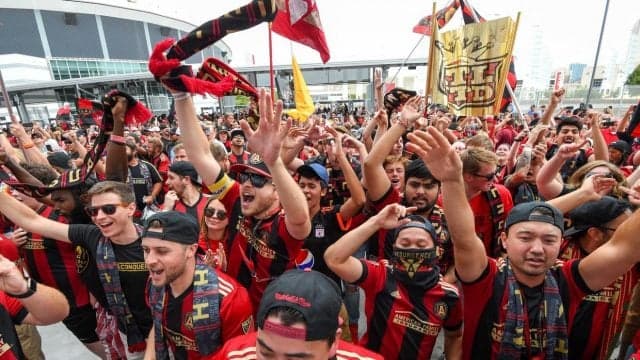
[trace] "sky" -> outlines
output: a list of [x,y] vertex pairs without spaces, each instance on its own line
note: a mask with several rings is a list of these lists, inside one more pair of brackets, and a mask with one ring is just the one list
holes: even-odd
[[[405,58],[421,36],[410,31],[421,17],[431,12],[432,2],[421,0],[316,0],[333,60],[338,61],[396,58]],[[473,0],[472,4],[485,18],[514,17],[521,11],[521,19],[516,46],[517,52],[526,51],[526,38],[535,30],[534,25],[539,25],[550,51],[554,64],[562,64],[567,61],[593,63],[606,0],[502,0]],[[601,54],[619,52],[624,56],[629,33],[635,21],[640,20],[640,3],[635,0],[610,0]],[[258,62],[268,57],[267,34],[266,24],[245,31],[229,35],[223,40],[231,46],[240,63],[243,52],[254,52]],[[181,0],[185,6],[180,11],[187,20],[199,24],[247,2],[242,0],[207,1],[214,4],[212,11],[202,11],[202,0]],[[291,50],[290,41],[274,35],[274,51],[278,59],[284,58],[283,63],[289,63]],[[301,62],[319,62],[320,58],[311,51],[301,51],[304,46],[293,44],[294,51]],[[443,30],[451,29],[462,25],[461,15],[457,15]],[[442,8],[449,0],[437,0],[437,9]],[[414,57],[420,57],[419,53],[414,53]]]
[[[316,0],[331,53],[331,61],[344,61],[402,59],[407,58],[417,42],[421,42],[410,58],[426,58],[428,53],[428,38],[412,32],[413,26],[425,15],[431,12],[433,2],[420,0]],[[543,61],[553,69],[576,62],[592,65],[595,56],[606,0],[472,0],[473,5],[486,19],[521,15],[514,53],[521,66],[528,66],[528,60],[534,57],[533,52],[541,51],[534,44],[535,37],[539,36],[545,48]],[[636,21],[640,20],[640,3],[636,0],[610,0],[608,15],[598,64],[624,61],[630,32]],[[176,1],[156,0],[137,0],[137,6],[148,6],[150,10],[180,18],[198,24],[219,16],[230,10],[245,4],[249,0],[180,0],[181,8],[175,8]],[[233,53],[232,66],[249,66],[255,59],[255,65],[268,65],[268,31],[265,23],[251,29],[229,35],[223,39],[231,48]],[[274,34],[273,39],[274,64],[290,64],[292,51],[301,64],[321,62],[319,55],[314,51]],[[459,11],[443,31],[461,26],[463,22]],[[437,0],[437,9],[444,7],[450,0]]]

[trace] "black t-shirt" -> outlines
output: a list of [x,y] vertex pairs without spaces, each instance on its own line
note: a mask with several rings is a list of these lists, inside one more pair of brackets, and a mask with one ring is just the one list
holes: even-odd
[[[130,310],[142,333],[146,336],[153,325],[151,312],[145,301],[145,289],[149,273],[145,266],[140,237],[134,242],[127,245],[119,245],[112,243],[113,248],[118,265],[121,286]],[[98,244],[102,234],[95,225],[73,224],[69,226],[68,237],[74,245],[78,245],[86,249],[88,257],[85,269],[80,268],[82,279],[89,279],[88,286],[90,290],[105,308],[109,308],[106,296],[99,280],[97,266],[95,261]]]
[[312,219],[312,230],[308,237],[305,239],[303,247],[307,249],[313,254],[314,260],[314,264],[313,269],[322,273],[330,277],[338,284],[340,284],[340,278],[334,272],[330,270],[324,259],[324,254],[328,247],[337,241],[345,233],[341,228],[337,217],[340,210],[340,206],[336,206],[331,209],[326,210],[322,210],[315,215]]
[[24,319],[28,314],[28,311],[15,299],[11,298],[3,292],[0,292],[0,359],[15,359],[13,358],[23,359],[24,357],[17,334],[15,329],[14,324],[21,324]]
[[[142,160],[138,160],[138,164],[135,166],[129,166],[130,174],[129,184],[132,184],[136,200],[137,209],[142,211],[145,206],[143,199],[146,196],[150,195],[149,189],[154,184],[163,181],[157,169],[150,163]],[[146,165],[150,178],[145,177],[141,167]]]

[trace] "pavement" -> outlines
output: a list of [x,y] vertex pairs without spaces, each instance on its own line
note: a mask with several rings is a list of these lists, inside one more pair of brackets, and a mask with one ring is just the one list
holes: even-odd
[[47,360],[99,360],[99,358],[92,353],[67,329],[65,325],[60,322],[56,324],[47,326],[38,326],[38,330],[41,336],[42,342],[42,349]]

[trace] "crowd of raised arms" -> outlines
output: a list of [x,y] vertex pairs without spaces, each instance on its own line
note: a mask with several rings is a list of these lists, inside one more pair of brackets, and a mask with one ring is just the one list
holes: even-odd
[[375,111],[336,105],[321,107],[306,122],[293,121],[265,89],[258,96],[259,121],[248,123],[243,113],[198,115],[190,95],[167,88],[175,99],[175,113],[140,124],[124,122],[134,103],[122,92],[109,93],[104,116],[114,123],[107,127],[72,121],[26,126],[15,119],[0,137],[0,359],[45,359],[36,326],[61,322],[99,359],[640,359],[640,247],[637,243],[640,225],[640,142],[629,125],[640,121],[640,111],[633,105],[620,117],[609,110],[563,104],[563,89],[553,92],[549,102],[522,114],[506,113],[480,117],[456,117],[443,106],[426,104],[419,95],[385,109],[380,79],[375,77]]

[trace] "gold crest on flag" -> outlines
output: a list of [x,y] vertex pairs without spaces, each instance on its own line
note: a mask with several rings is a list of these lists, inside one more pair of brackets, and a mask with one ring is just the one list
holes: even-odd
[[430,64],[430,86],[433,102],[445,105],[457,115],[472,116],[478,116],[498,113],[509,69],[509,66],[518,23],[509,17],[485,22],[466,25],[461,28],[441,33],[435,32],[433,55]]

